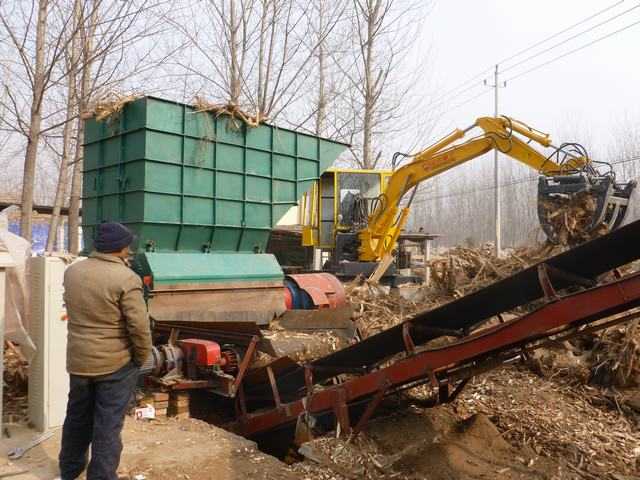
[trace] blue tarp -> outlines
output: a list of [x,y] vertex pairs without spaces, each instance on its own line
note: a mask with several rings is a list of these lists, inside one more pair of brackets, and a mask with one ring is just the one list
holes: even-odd
[[[41,223],[39,222],[32,225],[32,254],[40,255],[44,253],[49,230],[49,223]],[[9,231],[17,235],[20,235],[20,225],[18,221],[13,222],[9,222]],[[68,232],[65,227],[64,237],[64,246],[65,250],[68,250]]]

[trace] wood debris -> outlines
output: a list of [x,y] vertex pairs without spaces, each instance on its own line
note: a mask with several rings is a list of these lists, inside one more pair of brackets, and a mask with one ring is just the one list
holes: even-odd
[[110,92],[96,101],[92,110],[83,114],[83,118],[88,118],[95,117],[96,121],[100,122],[107,121],[112,121],[117,118],[127,104],[141,97],[141,94],[122,94],[115,92]]
[[502,432],[502,436],[512,444],[524,448],[530,448],[539,455],[561,459],[576,468],[596,478],[606,478],[605,474],[637,474],[640,468],[640,433],[637,428],[616,410],[595,405],[594,399],[600,398],[601,390],[583,385],[569,385],[540,378],[523,369],[510,367],[490,373],[471,382],[454,407],[458,414],[464,416],[481,412],[489,416]]
[[4,384],[3,393],[3,423],[26,423],[28,419],[27,414],[27,410],[28,406],[27,402],[28,376],[28,363],[17,347],[11,342],[5,340],[3,380]]
[[225,115],[229,115],[234,121],[238,118],[241,122],[250,127],[256,127],[268,120],[266,117],[262,116],[260,112],[257,112],[256,115],[251,115],[244,111],[237,105],[231,102],[222,104],[218,104],[209,102],[200,96],[196,96],[193,101],[193,105],[196,109],[196,112],[207,112],[217,115],[215,116]]
[[594,217],[598,211],[597,198],[589,192],[580,192],[570,196],[553,196],[540,201],[540,208],[541,216],[552,231],[561,245],[576,245],[592,239],[607,233],[607,228],[605,224],[593,225]]

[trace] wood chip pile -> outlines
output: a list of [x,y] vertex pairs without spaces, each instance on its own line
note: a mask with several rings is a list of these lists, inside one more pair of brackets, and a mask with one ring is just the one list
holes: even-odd
[[291,469],[303,478],[312,478],[316,480],[341,480],[346,479],[361,480],[370,480],[401,479],[406,478],[391,468],[388,456],[382,454],[375,442],[362,434],[354,439],[346,438],[334,438],[326,437],[313,440],[302,445],[299,451],[306,461],[292,465]]
[[598,403],[603,404],[603,394],[600,389],[586,386],[571,386],[561,382],[550,381],[541,378],[523,369],[507,368],[492,372],[471,382],[453,407],[459,415],[466,416],[481,412],[489,416],[509,443],[524,448],[531,448],[539,455],[565,460],[573,471],[588,479],[615,478],[614,474],[637,474],[640,470],[640,432],[633,420],[625,416],[616,408],[599,408]]

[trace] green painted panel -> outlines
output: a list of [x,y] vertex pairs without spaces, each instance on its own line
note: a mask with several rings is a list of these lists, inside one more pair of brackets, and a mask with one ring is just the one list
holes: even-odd
[[[154,162],[134,162],[126,166],[132,165],[145,164],[144,185],[140,186],[140,189],[146,189],[151,190],[150,185],[154,191],[164,193],[177,194],[181,194],[181,167],[176,165],[166,164]],[[138,184],[131,181],[134,174],[127,171],[127,190],[131,190],[134,184],[137,190]]]
[[306,135],[298,135],[298,156],[303,157],[309,159],[318,160],[318,138]]
[[184,150],[184,164],[189,165],[196,166],[200,168],[214,168],[214,143],[205,139],[197,139],[185,137]]
[[121,189],[121,175],[120,168],[117,166],[101,169],[100,184],[101,194],[107,195],[120,193]]
[[238,227],[242,226],[243,220],[243,209],[244,203],[240,201],[230,201],[218,200],[216,208],[216,224],[226,226],[234,226]]
[[101,166],[109,166],[116,165],[122,162],[122,137],[120,136],[105,139],[102,144],[102,149],[101,151],[102,159],[100,163]]
[[147,131],[145,140],[146,144],[146,152],[145,159],[154,160],[176,163],[182,163],[182,137],[153,131]]
[[318,163],[313,161],[303,160],[299,159],[298,162],[298,171],[297,173],[298,179],[305,180],[318,178],[320,173],[318,170]]
[[209,245],[211,234],[211,228],[208,226],[204,226],[184,225],[181,230],[176,250],[183,251],[202,252],[205,245]]
[[264,150],[271,151],[271,128],[248,128],[246,135],[246,145],[249,147],[253,147]]
[[268,241],[270,230],[253,230],[248,228],[244,230],[239,249],[237,250],[244,251],[250,251],[258,253],[264,251],[265,246]]
[[90,218],[97,218],[98,215],[97,208],[99,200],[94,198],[85,198],[82,203],[82,210],[83,216],[86,216]]
[[167,195],[147,193],[144,196],[144,217],[140,219],[140,221],[151,222],[180,222],[181,218],[180,205],[181,201],[180,197]]
[[244,180],[244,176],[240,174],[234,174],[230,173],[218,172],[216,176],[216,196],[220,198],[243,200]]
[[217,141],[222,142],[231,143],[239,145],[244,145],[244,140],[246,128],[242,121],[238,119],[231,119],[225,116],[218,116],[216,122],[217,126],[216,131],[216,137]]
[[143,159],[145,158],[146,137],[144,129],[129,133],[124,135],[123,161],[129,161]]
[[185,120],[185,134],[194,137],[207,139],[213,141],[216,139],[216,132],[215,130],[216,126],[215,117],[211,114],[207,112],[197,112],[190,109],[186,111]]
[[241,173],[243,172],[243,163],[244,149],[241,147],[221,144],[217,144],[216,163],[216,168],[224,170],[233,171]]
[[146,127],[172,133],[182,134],[183,130],[183,114],[184,108],[182,105],[149,98],[146,103]]
[[101,197],[98,203],[98,213],[102,218],[102,220],[94,223],[99,223],[103,220],[118,219],[120,218],[120,206],[119,195],[106,195]]
[[184,210],[183,223],[188,224],[193,224],[210,225],[213,221],[213,216],[214,202],[210,199],[205,198],[185,197],[184,200]]
[[147,111],[149,100],[148,98],[142,98],[126,105],[123,111],[119,116],[122,120],[122,126],[127,131],[145,128],[147,121]]
[[[84,198],[91,198],[96,196],[99,191],[97,186],[98,184],[98,171],[85,171],[83,175],[83,192]],[[83,203],[83,211],[84,209],[84,201]]]
[[273,177],[294,180],[296,179],[296,161],[294,157],[291,157],[279,155],[273,155]]
[[296,137],[294,132],[282,129],[274,128],[273,131],[273,151],[275,152],[292,155],[296,155]]
[[278,281],[283,279],[284,275],[275,257],[270,254],[228,253],[141,253],[136,260],[140,264],[152,274],[154,284],[167,284],[205,282],[215,282],[273,280]]
[[280,181],[274,180],[273,185],[274,193],[273,191],[274,198],[272,199],[276,202],[284,202],[288,201],[291,202],[291,199],[295,198],[295,189],[296,183],[294,182]]
[[138,233],[140,238],[137,245],[138,251],[147,249],[147,245],[152,245],[156,250],[165,251],[175,250],[178,238],[182,229],[180,225],[145,223],[129,224],[128,226]]
[[[243,231],[237,228],[221,227],[215,227],[211,248],[217,251],[236,251],[240,243],[240,237]],[[217,224],[223,223],[219,220],[218,220]]]
[[188,168],[184,167],[184,192],[185,192],[191,195],[205,196],[209,198],[210,202],[212,203],[214,184],[214,172],[210,170],[204,170],[196,168]]
[[98,167],[101,160],[100,150],[101,148],[101,143],[95,143],[89,144],[84,147],[84,164],[83,162],[84,171],[92,170]]
[[269,176],[271,175],[271,153],[254,150],[248,150],[246,158],[246,173],[251,174],[255,174]]
[[90,235],[95,225],[102,221],[120,221],[129,225],[140,238],[138,249],[152,248],[156,251],[201,251],[211,242],[214,251],[243,251],[264,250],[270,229],[297,201],[296,195],[305,191],[344,149],[345,145],[265,124],[253,128],[245,126],[239,120],[206,112],[197,112],[194,107],[152,97],[144,97],[128,104],[118,114],[101,123],[89,118],[85,123],[84,196],[84,210],[85,244],[91,245]]
[[247,184],[246,193],[247,191],[246,197],[248,201],[252,201],[271,202],[271,180],[264,178],[247,176],[246,179]]
[[104,134],[104,122],[98,122],[93,118],[92,118],[85,121],[84,128],[84,139],[85,143],[90,143],[95,142],[103,138]]
[[271,228],[271,205],[267,204],[246,203],[246,225],[250,227],[261,227],[269,229]]

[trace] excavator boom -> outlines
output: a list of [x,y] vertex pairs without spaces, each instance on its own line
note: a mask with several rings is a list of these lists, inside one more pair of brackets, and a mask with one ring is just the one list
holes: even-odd
[[[602,175],[596,168],[584,149],[579,144],[563,144],[559,147],[554,147],[548,134],[538,131],[519,121],[508,117],[481,117],[471,126],[463,130],[456,130],[426,149],[413,156],[413,160],[394,171],[384,192],[380,196],[366,226],[359,231],[359,260],[364,261],[379,261],[391,253],[408,217],[410,206],[417,187],[422,182],[495,149],[541,173],[538,192],[538,213],[541,226],[550,241],[554,243],[579,243],[585,233],[597,231],[607,232],[616,228],[622,223],[635,182],[616,184],[612,170]],[[532,146],[533,141],[541,146],[555,148],[551,155],[545,155]],[[483,132],[461,143],[455,143],[465,138],[470,131],[478,128]],[[571,209],[580,210],[579,221],[568,217]],[[413,191],[408,203],[402,208],[400,202],[409,191]]]

